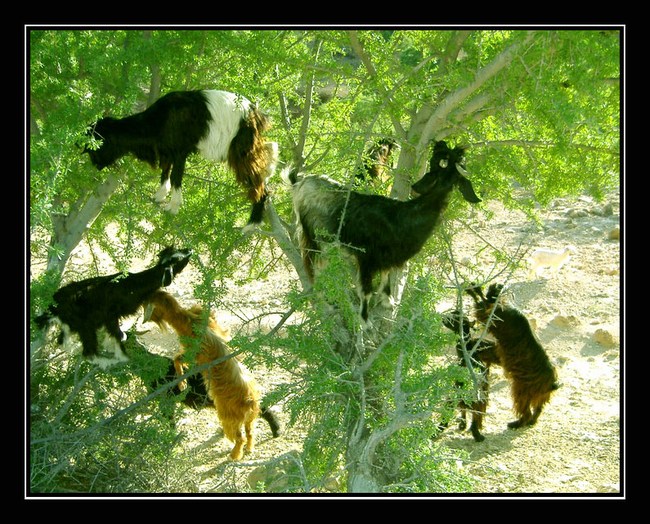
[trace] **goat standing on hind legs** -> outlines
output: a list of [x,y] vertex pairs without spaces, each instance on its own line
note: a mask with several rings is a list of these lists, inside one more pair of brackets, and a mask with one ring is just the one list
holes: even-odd
[[[106,276],[98,276],[67,284],[53,294],[53,304],[43,313],[36,318],[35,323],[44,330],[52,320],[57,319],[63,324],[63,330],[58,340],[59,344],[63,343],[68,331],[78,333],[83,347],[83,356],[105,368],[116,361],[128,359],[124,345],[126,335],[122,332],[119,322],[122,317],[135,314],[145,300],[159,288],[169,286],[173,280],[188,264],[192,250],[167,247],[159,253],[157,264],[153,267],[138,273],[118,273]],[[114,360],[99,357],[98,331],[104,327],[114,345]]]
[[[226,438],[235,443],[229,456],[233,460],[239,460],[243,457],[244,445],[249,452],[253,450],[255,445],[255,421],[261,415],[269,424],[274,437],[279,434],[279,424],[271,411],[260,407],[258,384],[243,364],[238,361],[234,356],[202,371],[203,380],[209,396],[214,404]],[[186,339],[181,344],[181,349],[174,359],[174,363],[177,373],[183,373],[182,357],[189,339],[200,341],[200,346],[194,360],[196,365],[202,365],[228,356],[230,351],[220,334],[224,334],[210,311],[207,315],[199,304],[188,309],[182,308],[175,298],[162,290],[151,296],[145,306],[145,321],[154,321],[163,331],[168,324],[175,330],[181,340]]]
[[[458,338],[456,346],[459,365],[463,367],[469,366],[465,358],[463,345],[471,360],[470,364],[476,372],[480,385],[476,400],[469,405],[462,400],[459,404],[461,415],[459,429],[464,430],[466,426],[466,419],[468,409],[472,414],[472,419],[470,430],[476,442],[481,442],[486,439],[482,434],[483,420],[487,410],[489,395],[489,374],[491,365],[502,365],[496,350],[496,345],[493,341],[476,338],[471,338],[470,333],[471,324],[468,318],[458,311],[453,311],[443,317],[442,325],[456,333]],[[456,387],[463,387],[463,382],[457,382]],[[441,426],[446,427],[446,422]]]
[[518,419],[507,424],[510,429],[535,424],[541,414],[543,407],[550,399],[552,392],[559,388],[557,373],[541,344],[534,334],[526,317],[517,309],[502,304],[499,300],[503,285],[491,284],[485,297],[480,286],[469,287],[466,291],[475,300],[475,309],[478,320],[486,324],[489,332],[496,338],[497,344],[496,351],[506,376],[510,380],[513,403],[513,407]]

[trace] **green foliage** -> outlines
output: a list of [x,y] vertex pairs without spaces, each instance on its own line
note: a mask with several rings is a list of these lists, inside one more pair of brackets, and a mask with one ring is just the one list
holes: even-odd
[[[159,183],[159,172],[128,156],[103,172],[95,171],[81,148],[88,144],[85,129],[101,115],[124,116],[141,110],[170,90],[212,88],[242,93],[265,109],[275,123],[268,136],[279,143],[282,162],[304,161],[307,171],[327,174],[345,183],[351,180],[367,141],[387,135],[397,139],[402,148],[395,177],[410,182],[424,172],[431,149],[417,149],[422,136],[468,144],[467,167],[480,196],[534,215],[534,208],[557,197],[587,193],[599,197],[620,185],[620,77],[621,37],[619,30],[358,30],[163,30],[39,29],[29,31],[30,113],[29,199],[31,264],[30,307],[32,317],[47,306],[58,284],[101,273],[100,257],[107,255],[117,271],[132,271],[134,259],[151,262],[163,245],[191,246],[195,251],[194,299],[211,306],[225,307],[233,287],[263,280],[279,266],[294,273],[273,235],[241,235],[250,207],[230,171],[195,155],[188,159],[183,185],[184,204],[176,217],[159,210],[150,200]],[[335,472],[352,470],[351,445],[359,425],[376,436],[398,421],[400,426],[377,445],[373,467],[383,473],[385,491],[410,493],[472,490],[456,460],[435,444],[436,422],[447,417],[460,397],[469,398],[473,390],[451,387],[467,373],[446,358],[454,340],[441,326],[436,308],[451,275],[471,277],[471,270],[454,268],[450,239],[470,207],[455,194],[438,232],[411,262],[407,284],[395,318],[382,322],[375,330],[361,331],[353,272],[334,239],[322,257],[327,261],[310,293],[304,294],[297,279],[279,305],[296,310],[287,324],[271,337],[245,331],[232,341],[251,362],[286,372],[292,379],[269,392],[270,402],[284,401],[292,423],[308,428],[302,458],[310,486],[321,490]],[[31,489],[40,492],[132,492],[193,491],[192,480],[181,480],[189,465],[174,452],[178,437],[164,416],[174,409],[153,401],[127,409],[148,393],[143,384],[161,370],[143,371],[141,353],[127,365],[102,374],[74,358],[69,360],[47,346],[30,371],[31,409]],[[81,273],[46,271],[48,264],[69,255],[60,221],[77,213],[109,173],[118,174],[121,183],[83,235],[93,261]],[[289,193],[277,176],[268,181],[277,214],[288,224],[293,220]],[[489,250],[500,270],[516,264],[511,255],[480,243],[476,253]],[[257,319],[276,313],[278,308],[258,306]],[[528,198],[515,197],[515,188],[523,190]]]
[[183,474],[190,464],[176,449],[181,437],[174,428],[173,417],[178,403],[165,395],[156,396],[147,402],[142,401],[149,389],[145,386],[166,372],[165,359],[146,358],[143,353],[130,348],[131,359],[128,364],[112,368],[106,372],[64,352],[43,352],[39,360],[32,364],[30,395],[30,445],[29,449],[30,493],[131,493],[192,492],[197,488],[193,478]]

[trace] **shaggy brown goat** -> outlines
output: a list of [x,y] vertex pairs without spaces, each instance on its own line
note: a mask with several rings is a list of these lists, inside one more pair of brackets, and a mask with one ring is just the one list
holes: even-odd
[[535,424],[541,413],[544,405],[548,402],[553,391],[559,388],[557,373],[541,344],[534,334],[526,317],[514,307],[503,305],[499,300],[503,285],[492,284],[488,289],[487,298],[479,286],[471,287],[465,291],[474,299],[477,319],[487,325],[488,330],[497,340],[496,351],[506,376],[510,380],[514,411],[518,419],[507,424],[510,429]]
[[[233,460],[240,460],[243,455],[244,444],[249,452],[253,450],[255,445],[254,423],[261,414],[258,384],[245,366],[235,358],[231,357],[201,372],[208,395],[213,402],[226,437],[234,443],[229,457]],[[176,332],[181,340],[181,349],[175,357],[174,362],[177,373],[185,372],[182,357],[191,340],[200,340],[200,347],[194,359],[196,365],[206,364],[228,355],[230,351],[222,336],[228,334],[220,328],[211,312],[206,316],[201,305],[195,305],[188,309],[181,307],[174,297],[163,291],[159,291],[150,297],[146,306],[145,321],[153,321],[164,331],[169,324]],[[267,418],[275,437],[278,425],[270,411],[265,410]]]

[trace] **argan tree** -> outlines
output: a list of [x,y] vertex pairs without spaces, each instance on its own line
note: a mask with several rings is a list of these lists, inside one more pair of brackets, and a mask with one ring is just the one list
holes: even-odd
[[[620,68],[621,30],[607,27],[575,30],[522,29],[392,30],[179,30],[35,29],[29,32],[29,55],[31,312],[42,310],[59,283],[99,273],[99,260],[80,275],[67,270],[66,261],[82,240],[96,257],[105,252],[117,270],[129,270],[133,258],[150,258],[163,243],[190,244],[201,256],[195,258],[201,277],[194,290],[195,298],[212,306],[223,305],[232,277],[255,279],[281,265],[294,277],[290,292],[281,299],[286,311],[269,335],[245,329],[232,342],[253,365],[257,363],[287,370],[296,379],[271,391],[270,398],[283,402],[293,423],[309,428],[301,459],[302,481],[288,490],[319,490],[333,476],[347,492],[387,492],[462,491],[470,488],[432,438],[458,395],[472,395],[449,387],[465,370],[435,361],[452,340],[442,326],[435,306],[449,291],[448,275],[454,273],[453,225],[473,211],[467,203],[454,196],[441,226],[418,256],[391,278],[399,305],[391,312],[378,307],[372,311],[373,327],[364,329],[359,320],[353,273],[335,238],[323,251],[326,263],[312,286],[306,277],[295,238],[290,196],[278,176],[268,182],[273,192],[264,229],[247,236],[240,233],[249,207],[227,168],[191,157],[184,180],[184,207],[176,217],[157,210],[149,198],[158,183],[158,173],[129,157],[98,173],[83,153],[86,127],[106,112],[119,117],[144,109],[168,90],[215,88],[241,93],[267,110],[275,124],[268,137],[280,143],[281,158],[308,173],[326,174],[351,186],[366,143],[387,136],[400,144],[389,186],[363,189],[407,200],[411,185],[425,172],[434,139],[466,145],[471,181],[485,200],[495,199],[530,214],[556,197],[588,193],[598,198],[619,185]],[[97,374],[76,356],[55,369],[45,363],[53,351],[34,330],[30,392],[32,409],[38,414],[32,450],[39,459],[32,469],[36,489],[53,490],[58,483],[70,485],[81,463],[90,472],[93,461],[66,461],[64,446],[49,449],[53,442],[98,426],[119,412],[125,434],[134,429],[127,417],[148,406],[129,397],[109,406],[103,399],[113,380],[131,383],[139,378],[126,369],[110,370],[101,381],[79,380],[79,373]],[[107,461],[108,447],[97,433],[84,447],[84,457],[100,447]],[[129,489],[164,490],[149,476]],[[498,253],[504,272],[517,263],[512,253]],[[106,491],[109,478],[102,485],[86,486],[87,490]],[[56,398],[48,405],[41,400],[46,392]],[[278,313],[261,307],[259,317]],[[68,416],[72,404],[78,409],[73,421]]]

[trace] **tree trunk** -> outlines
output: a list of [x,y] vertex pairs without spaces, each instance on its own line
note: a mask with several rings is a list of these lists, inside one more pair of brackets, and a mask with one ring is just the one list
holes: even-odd
[[64,253],[60,256],[50,255],[48,259],[47,271],[56,271],[62,273],[71,253],[82,239],[84,234],[91,226],[112,194],[117,188],[120,182],[120,177],[112,172],[88,197],[85,202],[77,201],[72,207],[67,216],[57,215],[53,216],[54,233],[49,245],[60,247]]

